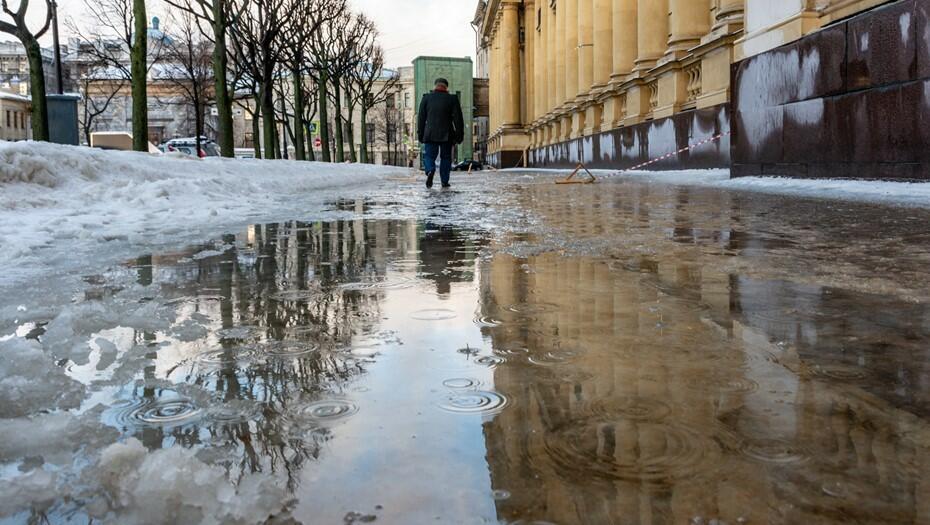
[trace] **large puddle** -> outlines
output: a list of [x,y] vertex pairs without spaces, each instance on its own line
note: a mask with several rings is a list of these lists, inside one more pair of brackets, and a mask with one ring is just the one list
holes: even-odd
[[[514,190],[513,199],[535,215],[523,232],[462,229],[442,220],[390,219],[398,204],[373,202],[336,202],[333,208],[357,215],[340,220],[257,225],[181,252],[147,255],[85,279],[81,293],[54,319],[24,323],[1,340],[49,386],[6,383],[0,425],[0,512],[7,522],[228,523],[691,523],[924,523],[930,521],[930,325],[927,212],[736,196],[627,183],[573,191],[542,184]],[[33,353],[40,345],[56,366],[41,365]],[[467,206],[467,193],[442,204]]]

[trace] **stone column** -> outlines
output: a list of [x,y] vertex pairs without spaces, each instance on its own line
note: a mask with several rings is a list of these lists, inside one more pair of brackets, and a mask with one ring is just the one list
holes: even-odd
[[575,103],[579,107],[573,116],[573,139],[585,135],[587,115],[587,100],[593,86],[594,58],[593,0],[578,0],[578,42],[577,46],[579,64],[577,94]]
[[533,115],[533,122],[537,122],[545,112],[543,101],[545,97],[545,76],[542,74],[545,69],[545,57],[543,49],[545,35],[542,30],[542,10],[547,0],[538,0],[531,13],[527,18],[529,22],[526,31],[533,33],[533,66],[528,73],[532,75],[534,80]]
[[732,32],[742,27],[744,22],[744,0],[718,0],[713,29],[715,31],[723,29],[727,26],[731,26],[724,31],[726,32]]
[[666,54],[675,59],[680,58],[686,54],[687,50],[699,44],[701,40],[709,31],[711,26],[710,13],[710,0],[668,0],[670,11],[669,23],[670,35]]
[[593,23],[594,39],[593,59],[594,65],[592,95],[599,98],[587,111],[585,135],[591,135],[610,128],[604,125],[604,110],[610,105],[601,96],[608,86],[612,72],[613,48],[613,9],[612,0],[592,0],[594,4],[594,19]]
[[526,87],[524,104],[525,108],[525,114],[522,121],[528,127],[536,118],[536,99],[537,79],[535,67],[536,59],[536,47],[537,35],[535,25],[535,18],[536,12],[533,0],[526,0],[524,13],[525,43],[523,54],[524,67],[522,69],[522,73],[525,80]]
[[505,3],[501,5],[502,17],[500,32],[502,57],[502,85],[503,89],[504,119],[502,124],[506,127],[519,127],[521,123],[520,70],[519,15],[519,5],[514,3]]
[[560,9],[563,1],[566,9],[559,15],[565,15],[564,50],[566,57],[566,87],[563,102],[572,107],[579,92],[579,27],[578,23],[579,15],[578,9],[580,0],[561,0],[558,5]]
[[595,89],[602,89],[606,87],[610,80],[613,62],[613,11],[612,0],[594,0],[594,20],[593,24],[594,38],[593,60],[594,64],[594,78],[593,83]]
[[668,0],[637,0],[637,33],[638,53],[634,68],[641,72],[652,68],[666,52],[669,32],[668,23]]
[[611,98],[606,102],[602,118],[602,130],[617,128],[622,125],[625,117],[625,108],[626,94],[618,92],[619,87],[633,71],[638,53],[638,0],[611,0],[612,10],[611,20],[612,24],[612,65],[610,79],[611,88],[615,91]]
[[565,47],[566,41],[564,37],[566,26],[566,11],[565,0],[561,3],[558,3],[554,14],[555,18],[555,30],[551,41],[554,45],[556,60],[556,98],[552,108],[560,107],[565,102],[566,86],[566,58]]
[[594,84],[594,48],[595,44],[594,23],[594,0],[578,0],[578,54],[579,58],[578,81],[578,97],[585,97],[589,94]]
[[638,0],[612,0],[612,23],[613,29],[612,34],[613,42],[611,83],[617,83],[621,82],[633,71],[638,54]]
[[[546,1],[543,6],[543,24],[546,59],[546,70],[544,74],[547,87],[546,91],[545,114],[550,115],[558,105],[557,98],[557,79],[559,78],[557,74],[557,49],[556,26],[555,12]],[[555,131],[554,126],[549,119],[545,135],[547,144],[552,144],[555,140]]]
[[489,84],[488,91],[489,113],[489,135],[493,135],[496,128],[496,124],[499,113],[499,109],[496,103],[496,99],[498,87],[496,84],[496,77],[497,65],[496,54],[494,48],[494,37],[492,32],[487,39],[486,44],[488,55],[488,76]]

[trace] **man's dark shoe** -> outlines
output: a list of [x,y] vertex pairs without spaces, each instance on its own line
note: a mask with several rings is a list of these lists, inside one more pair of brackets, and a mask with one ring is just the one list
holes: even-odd
[[451,184],[447,183],[443,184],[442,183],[442,188],[451,188]]
[[427,175],[426,186],[428,189],[433,187],[433,181],[435,173],[436,172],[427,172]]

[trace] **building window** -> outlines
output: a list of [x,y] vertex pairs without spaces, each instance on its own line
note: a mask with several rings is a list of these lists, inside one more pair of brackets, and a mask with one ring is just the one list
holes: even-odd
[[11,120],[11,113],[8,109],[6,112],[6,126],[7,128],[11,128],[12,127]]
[[386,107],[389,109],[394,109],[395,107],[395,95],[393,94],[389,94],[391,95],[388,95],[385,102],[386,102]]
[[366,123],[366,130],[367,140],[369,144],[374,143],[375,141],[375,137],[376,127],[374,123]]
[[405,92],[404,95],[404,107],[408,109],[411,105],[411,101],[410,100],[411,96],[409,92]]

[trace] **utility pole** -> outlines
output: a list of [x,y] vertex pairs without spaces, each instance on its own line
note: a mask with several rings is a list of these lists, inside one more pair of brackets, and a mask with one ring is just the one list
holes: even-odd
[[50,0],[50,6],[53,22],[53,41],[55,62],[56,66],[57,88],[57,94],[64,94],[63,75],[63,69],[61,53],[61,48],[59,38],[59,23],[57,9],[57,0]]
[[283,117],[281,134],[282,138],[283,151],[282,158],[285,160],[289,160],[288,147],[287,126],[287,122],[288,116],[284,98],[286,97],[282,96],[281,99],[281,108]]

